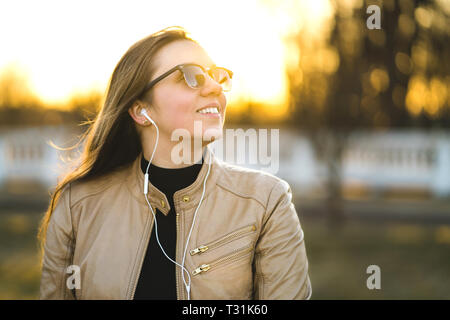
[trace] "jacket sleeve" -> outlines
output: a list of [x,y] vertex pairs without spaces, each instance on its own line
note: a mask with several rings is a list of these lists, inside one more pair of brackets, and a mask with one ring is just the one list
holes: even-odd
[[292,200],[292,193],[289,184],[281,179],[274,187],[270,193],[260,235],[256,244],[254,260],[254,299],[261,300],[286,300],[309,299],[312,293],[312,289],[308,271],[308,264],[303,231]]
[[72,293],[68,288],[66,284],[67,277],[71,275],[66,273],[67,267],[71,264],[73,251],[74,242],[72,230],[72,222],[70,208],[70,184],[63,189],[51,216],[48,225],[44,247],[44,253],[42,265],[42,272],[40,286],[40,299],[50,299],[54,300],[73,299]]

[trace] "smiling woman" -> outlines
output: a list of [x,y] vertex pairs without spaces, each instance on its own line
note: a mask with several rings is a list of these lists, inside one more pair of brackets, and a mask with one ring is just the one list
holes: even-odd
[[[45,299],[304,299],[312,295],[303,231],[292,200],[291,188],[286,181],[264,172],[227,164],[215,157],[208,145],[222,134],[227,102],[225,92],[230,90],[233,72],[224,67],[218,67],[199,44],[188,36],[182,27],[169,27],[138,41],[122,57],[113,72],[99,113],[82,139],[85,146],[74,170],[65,176],[56,187],[40,229],[40,236],[43,253],[40,298]],[[171,138],[179,130],[184,131],[180,141],[187,144],[181,151],[189,156],[190,162],[179,163],[177,153],[179,141]]]

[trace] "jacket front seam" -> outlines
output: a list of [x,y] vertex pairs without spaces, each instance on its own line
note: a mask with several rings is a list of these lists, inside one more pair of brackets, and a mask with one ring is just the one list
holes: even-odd
[[258,299],[263,299],[264,295],[264,276],[262,272],[262,266],[261,268],[260,258],[261,258],[255,251],[256,276],[259,288],[259,295]]
[[63,293],[62,295],[64,300],[66,300],[67,293],[66,286],[66,271],[68,266],[69,266],[71,254],[72,241],[74,240],[70,239],[67,244],[66,249],[66,254],[64,260],[64,264],[62,272],[63,275],[61,281],[61,287],[63,291]]
[[66,300],[67,294],[66,285],[66,275],[67,267],[69,266],[71,258],[72,252],[72,246],[74,246],[73,241],[74,241],[73,236],[73,229],[72,218],[71,205],[70,200],[71,202],[71,184],[69,184],[68,189],[68,201],[67,206],[68,206],[71,224],[71,228],[72,232],[66,247],[66,254],[64,260],[64,264],[62,272],[63,274],[61,282],[61,287],[63,291],[63,295],[62,296],[64,300]]
[[[143,233],[139,242],[138,251],[137,249],[136,257],[134,260],[133,266],[131,270],[130,282],[128,288],[127,296],[129,300],[133,300],[136,288],[138,283],[140,273],[142,266],[142,264],[138,271],[137,269],[136,271],[138,261],[143,262],[143,255],[145,255],[145,251],[141,247],[145,246],[143,241],[147,238],[146,234],[147,236],[148,229],[152,227],[151,224],[149,227],[149,220],[151,219],[150,215],[147,215],[147,219],[145,224]],[[142,253],[143,252],[143,254],[139,254]]]
[[[71,222],[72,235],[71,248],[72,252],[71,257],[71,261],[70,263],[72,266],[73,262],[76,245],[76,237],[74,227],[72,209],[71,203],[72,189],[72,183],[70,183],[69,186],[69,211]],[[75,300],[77,300],[76,288],[72,289],[72,293]],[[81,296],[81,290],[80,292],[80,298]]]
[[[184,250],[186,243],[186,236],[184,231],[185,221],[185,211],[180,206],[178,202],[174,201],[174,209],[176,216],[176,224],[177,222],[176,230],[176,238],[175,261],[181,264],[183,253],[184,255]],[[176,284],[177,300],[186,300],[185,292],[185,288],[183,279],[182,274],[185,271],[177,266],[175,267],[176,273]],[[182,235],[183,239],[180,239]],[[186,268],[185,264],[183,267]],[[192,282],[190,284],[192,287]]]

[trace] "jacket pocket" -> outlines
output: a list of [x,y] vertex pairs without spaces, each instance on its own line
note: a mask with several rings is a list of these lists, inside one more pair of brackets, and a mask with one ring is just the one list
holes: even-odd
[[253,224],[251,224],[234,231],[222,237],[191,250],[190,251],[191,256],[202,253],[206,251],[215,249],[220,247],[234,240],[236,240],[249,234],[256,231],[256,226]]
[[233,262],[238,260],[250,254],[253,250],[253,242],[249,244],[219,258],[213,261],[199,266],[191,272],[194,276],[208,271],[213,270]]

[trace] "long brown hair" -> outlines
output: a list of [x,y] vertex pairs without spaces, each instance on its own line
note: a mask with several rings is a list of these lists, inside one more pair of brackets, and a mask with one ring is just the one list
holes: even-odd
[[[154,59],[156,53],[164,46],[174,41],[185,40],[196,41],[192,39],[184,28],[176,26],[170,26],[150,35],[132,45],[122,57],[116,66],[111,76],[104,96],[101,103],[101,108],[95,119],[86,121],[89,126],[77,144],[83,143],[83,150],[75,161],[76,165],[74,169],[65,174],[57,184],[51,196],[49,207],[41,221],[38,233],[41,255],[41,264],[44,252],[44,247],[48,225],[53,211],[64,188],[73,182],[91,180],[128,165],[138,156],[142,149],[139,135],[132,119],[128,112],[129,108],[135,100],[144,94],[143,90],[150,80],[155,70]],[[151,101],[151,93],[145,96],[147,101]]]

